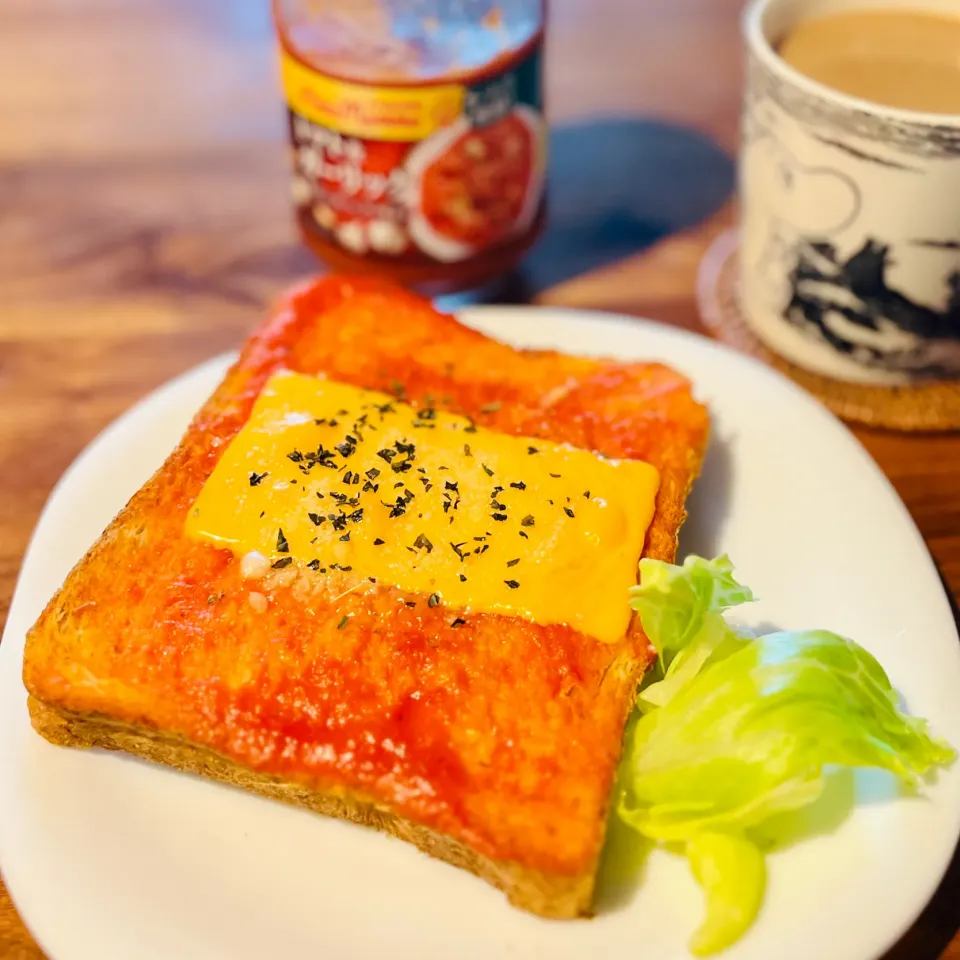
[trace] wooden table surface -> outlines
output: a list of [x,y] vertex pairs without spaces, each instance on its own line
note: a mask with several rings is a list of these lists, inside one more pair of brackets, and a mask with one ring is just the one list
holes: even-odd
[[[315,268],[291,231],[280,108],[265,0],[4,0],[0,7],[0,585],[0,620],[4,619],[25,545],[44,502],[60,473],[95,434],[135,400],[171,376],[239,342],[282,286]],[[547,88],[552,120],[561,123],[614,114],[659,120],[697,131],[732,157],[736,149],[741,62],[737,22],[741,0],[553,0]],[[544,302],[617,310],[698,328],[693,288],[697,264],[710,240],[732,216],[728,206],[647,249],[555,284],[537,297]],[[960,591],[960,436],[900,436],[859,430],[858,434],[903,496],[954,594]],[[956,863],[933,904],[887,960],[960,960],[960,864]],[[21,924],[0,880],[0,957],[15,960],[43,956]]]

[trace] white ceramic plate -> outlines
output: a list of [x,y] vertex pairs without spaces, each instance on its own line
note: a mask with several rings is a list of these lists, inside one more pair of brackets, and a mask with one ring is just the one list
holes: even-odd
[[[389,838],[118,755],[55,748],[31,732],[20,677],[23,634],[67,572],[122,504],[159,464],[226,369],[222,357],[179,378],[127,413],[79,458],[52,495],[29,548],[0,650],[0,866],[25,921],[54,960],[121,960],[416,957],[420,960],[628,957],[680,960],[701,911],[700,896],[684,862],[665,853],[652,855],[638,884],[606,884],[593,922],[546,922],[510,908],[502,895],[470,876]],[[891,487],[851,435],[817,404],[775,373],[706,340],[656,325],[553,310],[501,308],[468,312],[467,322],[512,343],[636,359],[660,358],[689,374],[715,414],[714,439],[682,542],[684,552],[730,553],[743,579],[763,598],[749,614],[750,621],[783,627],[826,626],[858,639],[881,660],[913,710],[929,717],[938,733],[960,746],[960,646],[948,603],[921,537]],[[908,927],[939,883],[960,831],[960,763],[919,800],[884,799],[884,781],[868,774],[855,778],[860,804],[842,826],[771,856],[768,899],[755,929],[725,956],[732,960],[865,960],[876,957]]]

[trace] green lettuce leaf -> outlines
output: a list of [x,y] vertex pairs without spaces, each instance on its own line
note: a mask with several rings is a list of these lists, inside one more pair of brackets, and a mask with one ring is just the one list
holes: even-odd
[[646,634],[654,647],[663,666],[665,659],[688,647],[691,641],[701,629],[706,615],[711,613],[720,614],[723,610],[754,600],[752,591],[734,580],[732,562],[724,555],[712,561],[690,555],[681,566],[650,559],[640,560],[640,583],[630,590],[630,605],[638,612]]
[[642,710],[667,703],[682,686],[699,673],[708,660],[731,653],[744,642],[727,624],[721,615],[724,610],[754,600],[751,590],[735,581],[731,560],[725,555],[711,561],[691,555],[681,567],[646,558],[640,562],[640,584],[630,589],[630,604],[639,613],[645,632],[658,654],[658,668],[638,697],[638,707]]
[[740,938],[752,924],[761,906],[766,882],[765,859],[756,845],[734,834],[702,832],[694,836],[686,845],[686,854],[695,878],[704,891],[707,905],[706,918],[691,940],[690,949],[696,955],[701,956],[722,950]]
[[680,567],[654,561],[641,561],[641,584],[632,591],[631,602],[660,658],[660,678],[642,691],[637,701],[642,715],[630,727],[620,774],[619,816],[648,840],[682,846],[707,898],[707,918],[690,945],[699,954],[720,951],[750,926],[762,902],[765,875],[756,830],[775,815],[811,804],[822,792],[825,766],[876,767],[893,773],[905,790],[916,790],[923,776],[956,758],[953,749],[930,735],[925,721],[902,713],[892,685],[879,663],[856,643],[825,630],[775,633],[755,638],[737,632],[723,620],[722,610],[753,599],[749,590],[736,582],[729,559],[689,559]]

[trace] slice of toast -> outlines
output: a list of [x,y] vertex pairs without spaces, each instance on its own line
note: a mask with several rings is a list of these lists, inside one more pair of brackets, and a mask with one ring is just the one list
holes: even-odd
[[[140,489],[77,566],[27,635],[23,676],[34,728],[52,743],[120,750],[324,813],[380,828],[503,889],[514,905],[548,917],[588,916],[624,726],[640,679],[653,654],[635,619],[621,642],[602,643],[561,624],[543,625],[503,614],[471,614],[456,630],[443,606],[408,601],[387,585],[368,586],[363,571],[336,571],[308,583],[295,568],[272,571],[266,586],[245,581],[234,554],[184,536],[185,517],[230,441],[243,426],[265,381],[279,369],[322,375],[355,386],[403,392],[413,405],[441,397],[448,407],[502,433],[570,444],[612,457],[646,460],[660,471],[660,486],[642,555],[672,561],[687,495],[700,467],[708,435],[708,416],[683,377],[660,364],[611,362],[509,348],[437,312],[427,302],[379,281],[329,278],[291,292],[247,342],[239,358],[160,470]],[[253,589],[270,594],[268,610],[252,603]]]

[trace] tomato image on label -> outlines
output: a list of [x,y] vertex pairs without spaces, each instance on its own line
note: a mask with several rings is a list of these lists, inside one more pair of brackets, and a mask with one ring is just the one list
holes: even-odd
[[419,248],[436,259],[446,261],[459,260],[503,242],[528,228],[539,208],[543,190],[544,154],[544,131],[541,117],[525,106],[516,106],[505,116],[485,126],[473,126],[465,118],[421,144],[409,157],[406,167],[411,179],[411,212],[410,233]]
[[472,246],[479,247],[498,241],[510,232],[519,218],[531,176],[534,146],[532,134],[514,113],[489,126],[462,134],[444,154],[428,167],[423,176],[422,205],[424,215],[438,232]]

